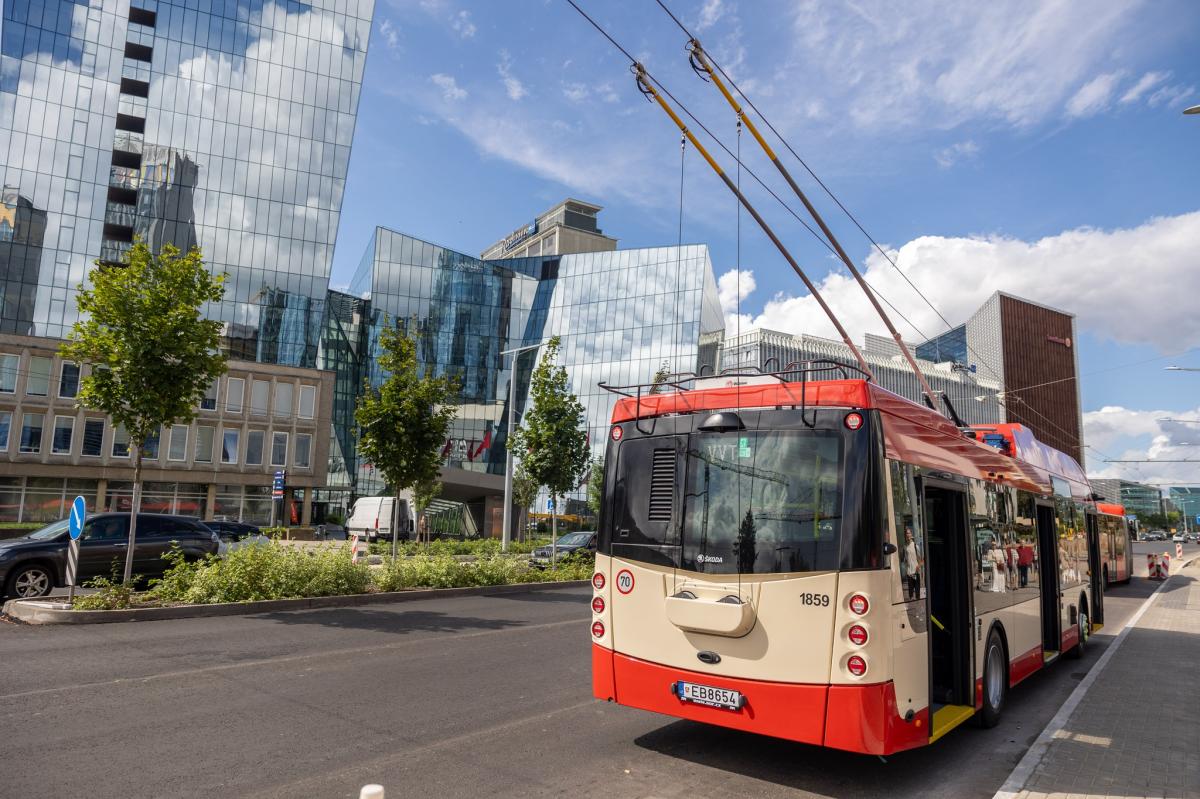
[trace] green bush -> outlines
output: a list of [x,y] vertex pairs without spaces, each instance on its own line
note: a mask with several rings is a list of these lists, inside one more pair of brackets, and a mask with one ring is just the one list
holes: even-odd
[[162,601],[204,604],[365,593],[371,585],[370,573],[365,564],[352,564],[349,551],[342,547],[323,547],[308,551],[272,544],[258,544],[235,549],[222,559],[212,558],[190,565],[178,557],[162,579],[155,582],[152,591]]
[[[428,543],[409,541],[399,542],[398,554],[407,556],[418,555],[474,555],[479,556],[500,554],[501,540],[494,538],[476,538],[474,539],[436,539]],[[523,542],[511,541],[508,554],[529,554],[535,547],[549,544],[551,540],[547,538]],[[381,541],[371,544],[370,553],[386,556],[391,556],[391,541]]]
[[444,588],[498,585],[522,583],[582,580],[590,579],[594,566],[594,559],[589,555],[563,557],[555,569],[541,569],[532,567],[525,559],[508,555],[484,555],[471,562],[460,561],[447,554],[415,555],[387,562],[374,574],[374,582],[380,591],[393,591],[417,588]]
[[139,578],[135,577],[130,583],[125,584],[118,580],[99,577],[87,582],[86,587],[97,589],[97,593],[75,597],[72,608],[78,610],[111,610],[132,608],[135,603],[135,594],[133,586],[137,583]]

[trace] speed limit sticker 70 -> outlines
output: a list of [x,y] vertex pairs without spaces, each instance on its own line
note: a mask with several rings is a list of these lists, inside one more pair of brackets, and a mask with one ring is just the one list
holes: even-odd
[[628,594],[634,589],[634,575],[628,570],[621,570],[616,577],[616,585],[619,592],[623,594]]

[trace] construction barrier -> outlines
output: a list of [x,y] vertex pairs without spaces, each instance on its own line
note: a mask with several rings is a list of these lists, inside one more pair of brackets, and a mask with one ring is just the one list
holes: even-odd
[[369,546],[366,540],[361,538],[357,535],[352,535],[350,539],[352,558],[352,563],[357,564],[367,557],[369,553]]
[[1180,543],[1176,543],[1175,550],[1175,557],[1178,559],[1182,559],[1183,555],[1183,545]]
[[1170,574],[1170,567],[1171,557],[1168,553],[1164,552],[1161,556],[1159,560],[1160,579],[1164,580],[1168,578]]
[[1148,553],[1147,558],[1148,578],[1154,580],[1161,580],[1166,579],[1167,573],[1162,567],[1160,560],[1160,556],[1152,553]]

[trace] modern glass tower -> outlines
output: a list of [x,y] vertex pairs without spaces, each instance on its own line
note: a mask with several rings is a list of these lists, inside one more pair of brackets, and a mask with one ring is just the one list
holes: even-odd
[[[599,387],[601,381],[614,385],[650,382],[663,365],[675,372],[714,368],[725,325],[706,245],[689,245],[484,261],[380,227],[376,229],[349,289],[354,298],[370,298],[369,356],[362,361],[373,384],[383,380],[373,356],[382,324],[400,324],[420,332],[419,360],[423,369],[459,377],[458,417],[442,452],[451,483],[460,482],[464,498],[472,486],[485,490],[504,473],[506,462],[505,434],[509,412],[524,412],[530,377],[538,356],[533,349],[519,358],[516,367],[516,409],[508,408],[509,381],[514,379],[512,359],[502,351],[561,338],[559,363],[567,368],[572,390],[584,404],[593,450],[601,453],[616,396]],[[358,494],[370,493],[370,485],[358,485]]]
[[226,332],[236,357],[313,367],[358,104],[374,0],[171,2],[164,0],[0,0],[4,15],[0,49],[0,286],[3,332],[63,337],[76,319],[75,291],[96,259],[121,264],[137,235],[156,250],[169,242],[183,249],[198,243],[211,270],[228,274],[226,301],[208,312],[227,323]]

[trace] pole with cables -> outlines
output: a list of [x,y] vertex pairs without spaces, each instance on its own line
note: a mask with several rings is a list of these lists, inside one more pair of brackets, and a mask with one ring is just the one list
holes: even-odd
[[845,345],[850,349],[860,368],[870,379],[874,379],[873,373],[865,359],[816,287],[781,241],[740,190],[692,133],[658,91],[642,65],[635,61],[632,67],[638,85],[643,94],[658,104],[703,157],[760,227],[800,278],[833,325]]

